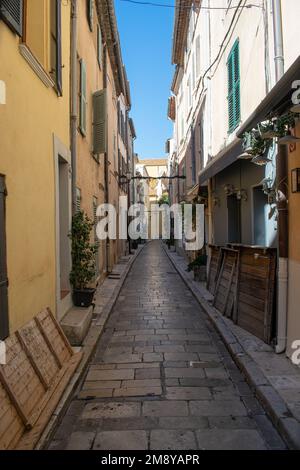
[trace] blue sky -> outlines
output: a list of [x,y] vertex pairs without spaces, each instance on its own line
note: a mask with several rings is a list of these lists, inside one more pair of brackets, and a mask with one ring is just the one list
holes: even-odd
[[172,126],[167,117],[167,105],[173,73],[173,68],[171,64],[172,37],[174,12],[174,8],[160,8],[128,3],[121,0],[115,0],[115,4],[123,58],[131,88],[132,106],[131,115],[134,121],[137,134],[137,139],[135,143],[135,151],[143,158],[165,157],[165,141],[171,136]]

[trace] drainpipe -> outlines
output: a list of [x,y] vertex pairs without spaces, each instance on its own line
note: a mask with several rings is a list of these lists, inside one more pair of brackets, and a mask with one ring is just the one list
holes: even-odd
[[70,128],[70,134],[72,177],[72,214],[74,215],[76,212],[76,196],[77,174],[77,167],[76,169],[77,161],[77,0],[72,0],[71,7],[71,50],[70,65],[71,71],[70,75],[71,87],[71,105]]
[[275,63],[275,70],[276,82],[280,80],[284,73],[284,56],[283,41],[282,18],[281,0],[272,0],[273,18],[274,42],[274,51],[275,55],[274,59]]
[[[109,172],[108,155],[107,148],[104,154],[104,200],[105,204],[109,204]],[[106,91],[106,103],[108,103],[107,90],[107,47],[108,46],[104,45],[103,52],[103,87]],[[111,270],[110,265],[110,241],[107,237],[106,244],[106,271],[108,274]],[[108,144],[108,124],[107,122],[105,133],[106,131],[106,141]]]
[[[288,198],[287,184],[288,172],[288,153],[286,145],[278,145],[278,150],[276,162],[277,174],[278,204],[277,202],[278,216],[278,258],[279,262],[278,269],[278,294],[277,317],[277,343],[275,349],[276,353],[281,353],[285,351],[287,340],[287,320],[288,298],[288,206],[287,202]],[[272,0],[273,16],[274,44],[274,52],[275,72],[276,82],[278,82],[284,74],[284,57],[283,42],[282,19],[281,0]]]

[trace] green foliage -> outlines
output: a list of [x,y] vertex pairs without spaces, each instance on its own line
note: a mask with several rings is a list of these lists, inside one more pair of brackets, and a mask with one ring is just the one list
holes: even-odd
[[299,118],[299,114],[289,112],[281,116],[275,117],[260,124],[249,132],[244,133],[243,138],[243,147],[250,155],[257,156],[266,155],[273,144],[273,138],[280,138],[285,136],[289,133],[291,129],[295,127],[296,119]]
[[207,255],[205,254],[203,254],[196,257],[195,260],[188,264],[188,271],[191,271],[195,268],[193,267],[202,266],[206,266],[207,262]]
[[164,204],[170,205],[170,203],[168,195],[164,194],[166,195],[162,195],[160,199],[158,201],[159,206],[163,205]]
[[90,282],[94,279],[96,271],[95,255],[97,251],[97,245],[90,243],[90,236],[91,232],[94,228],[94,224],[82,210],[73,215],[71,232],[69,236],[72,241],[72,269],[70,275],[70,281],[74,289],[83,289],[87,287]]

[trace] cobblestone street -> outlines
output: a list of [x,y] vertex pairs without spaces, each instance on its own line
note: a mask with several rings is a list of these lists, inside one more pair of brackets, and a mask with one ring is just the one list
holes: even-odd
[[159,241],[153,241],[145,246],[129,273],[97,348],[94,358],[49,447],[53,449],[135,450],[140,449],[160,450],[177,449],[285,449],[284,444],[229,355],[226,348],[191,293],[173,267]]

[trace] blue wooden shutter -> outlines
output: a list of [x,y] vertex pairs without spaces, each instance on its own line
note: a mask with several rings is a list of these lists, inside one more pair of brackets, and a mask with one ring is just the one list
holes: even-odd
[[239,124],[241,115],[240,90],[240,70],[239,47],[239,41],[237,40],[234,45],[230,53],[227,64],[228,74],[228,123],[229,133],[233,132]]
[[23,30],[23,0],[0,0],[0,16],[7,24],[12,30],[20,36],[22,36]]
[[86,109],[87,105],[86,80],[86,67],[85,63],[82,58],[80,61],[80,130],[81,132],[85,137],[86,133],[86,121],[87,113]]

